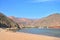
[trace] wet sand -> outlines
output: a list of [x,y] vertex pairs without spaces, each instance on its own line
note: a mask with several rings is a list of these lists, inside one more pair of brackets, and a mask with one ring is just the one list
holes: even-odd
[[53,37],[49,36],[39,35],[31,34],[18,32],[8,32],[2,31],[4,32],[0,32],[0,40],[60,40],[60,38]]

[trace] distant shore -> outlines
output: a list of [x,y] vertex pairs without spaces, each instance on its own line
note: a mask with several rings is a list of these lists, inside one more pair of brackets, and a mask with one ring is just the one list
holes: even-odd
[[12,32],[6,31],[8,32],[4,31],[1,31],[0,34],[0,40],[60,40],[60,38],[53,37],[41,35],[30,34],[26,33],[16,32]]

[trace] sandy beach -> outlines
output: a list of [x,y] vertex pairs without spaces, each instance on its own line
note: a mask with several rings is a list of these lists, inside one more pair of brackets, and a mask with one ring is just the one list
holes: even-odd
[[0,40],[60,40],[60,38],[53,37],[41,35],[30,34],[26,33],[16,32],[6,32],[2,31],[4,32],[0,32]]

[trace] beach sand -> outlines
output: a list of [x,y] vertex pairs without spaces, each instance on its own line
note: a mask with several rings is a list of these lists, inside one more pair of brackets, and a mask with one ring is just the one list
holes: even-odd
[[2,31],[4,32],[0,32],[0,40],[60,40],[60,38],[53,37],[41,35],[30,34],[26,33],[16,32],[8,32]]

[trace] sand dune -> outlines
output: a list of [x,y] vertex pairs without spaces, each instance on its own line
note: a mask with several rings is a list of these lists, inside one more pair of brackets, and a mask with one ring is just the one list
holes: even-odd
[[52,37],[40,35],[30,34],[24,33],[12,32],[6,32],[2,31],[4,32],[0,32],[0,40],[60,40],[60,38]]

